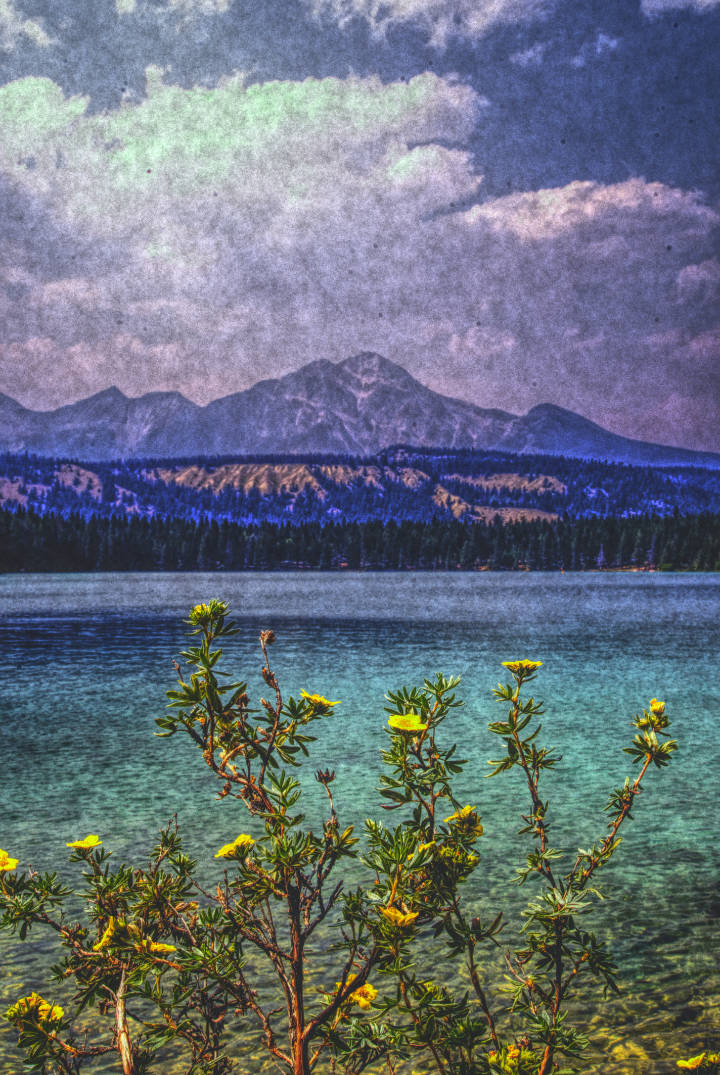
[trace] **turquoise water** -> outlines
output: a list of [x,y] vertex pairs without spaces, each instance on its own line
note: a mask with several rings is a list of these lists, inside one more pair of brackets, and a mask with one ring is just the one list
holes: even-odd
[[[470,762],[457,790],[463,801],[478,802],[485,826],[483,857],[470,897],[492,909],[523,855],[516,833],[525,804],[519,779],[482,780],[497,742],[486,726],[500,711],[491,696],[505,658],[528,657],[545,661],[534,692],[546,700],[545,740],[560,747],[564,762],[547,786],[557,843],[572,849],[603,833],[606,794],[632,770],[622,748],[630,738],[629,718],[653,696],[666,699],[681,748],[669,772],[652,772],[605,886],[610,896],[600,918],[622,972],[623,995],[606,1001],[593,993],[589,1029],[597,1050],[589,1071],[614,1073],[671,1072],[676,1058],[720,1043],[720,978],[717,936],[720,902],[718,784],[720,776],[720,577],[643,574],[274,574],[25,576],[0,577],[0,720],[2,847],[26,864],[68,872],[64,842],[97,831],[118,857],[142,855],[162,823],[176,812],[189,849],[213,877],[215,848],[247,827],[237,804],[214,799],[216,788],[186,741],[154,739],[154,718],[164,711],[164,691],[174,684],[173,660],[186,640],[181,619],[193,603],[216,595],[229,601],[243,630],[227,647],[228,666],[247,679],[255,699],[263,692],[257,634],[265,626],[277,630],[272,660],[285,694],[305,689],[343,700],[325,724],[308,766],[336,769],[340,819],[356,822],[378,812],[375,791],[384,736],[383,692],[441,671],[462,676],[461,696],[467,701],[450,728]],[[43,984],[37,949],[13,944],[7,950],[1,1000]],[[8,1032],[0,1033],[3,1071],[21,1071]]]

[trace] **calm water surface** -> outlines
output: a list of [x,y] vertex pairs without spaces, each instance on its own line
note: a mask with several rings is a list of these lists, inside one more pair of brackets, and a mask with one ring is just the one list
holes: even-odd
[[[720,913],[720,811],[720,577],[635,574],[273,574],[0,576],[0,746],[3,758],[1,846],[26,863],[68,874],[65,841],[96,831],[117,857],[141,855],[150,848],[159,826],[176,812],[189,850],[214,877],[213,851],[246,826],[238,805],[214,799],[216,789],[186,741],[155,739],[152,733],[174,679],[172,662],[185,642],[182,618],[193,603],[216,595],[229,601],[243,630],[226,648],[229,668],[248,680],[255,699],[263,692],[257,632],[267,626],[277,630],[272,659],[285,694],[314,690],[344,702],[326,723],[307,767],[335,767],[340,818],[358,822],[378,812],[374,793],[385,736],[384,691],[440,672],[461,675],[464,706],[448,726],[470,763],[458,788],[461,799],[479,804],[487,835],[470,898],[492,910],[523,857],[517,818],[525,803],[519,778],[482,780],[497,742],[486,726],[500,711],[491,694],[507,658],[528,657],[545,661],[535,692],[547,702],[543,736],[562,750],[563,764],[547,785],[557,843],[572,849],[603,833],[606,795],[631,769],[621,747],[630,739],[629,719],[653,696],[666,699],[681,748],[669,772],[651,773],[617,859],[605,876],[607,896],[598,928],[609,938],[622,972],[623,994],[607,1001],[593,994],[589,1031],[597,1049],[589,1071],[615,1074],[675,1071],[674,1059],[720,1044],[720,984],[718,932]],[[0,1000],[4,1006],[26,989],[46,987],[37,948],[7,943]],[[9,1032],[0,1034],[0,1070],[12,1075],[22,1070]]]

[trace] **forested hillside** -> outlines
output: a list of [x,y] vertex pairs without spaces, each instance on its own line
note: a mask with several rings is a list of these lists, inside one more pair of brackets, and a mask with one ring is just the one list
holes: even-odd
[[261,523],[393,522],[428,522],[433,519],[492,522],[498,514],[504,522],[570,516],[577,518],[683,513],[720,512],[720,471],[691,467],[639,467],[548,455],[538,456],[472,451],[442,452],[397,448],[366,459],[345,456],[253,457],[174,461],[154,460],[94,464],[24,455],[0,455],[0,503],[4,508],[28,507],[35,512],[108,518],[130,515],[198,521],[205,518],[251,525]]

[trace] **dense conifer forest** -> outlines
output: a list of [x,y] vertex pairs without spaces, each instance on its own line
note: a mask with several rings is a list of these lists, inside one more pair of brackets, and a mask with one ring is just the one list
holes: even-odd
[[0,571],[155,571],[312,569],[535,570],[634,569],[720,570],[720,472],[699,468],[642,468],[593,460],[487,452],[396,447],[366,460],[347,456],[259,457],[198,460],[147,460],[97,464],[5,454],[0,460]]
[[620,568],[709,571],[720,570],[720,515],[714,514],[590,518],[480,523],[435,518],[428,522],[305,523],[296,525],[262,523],[247,525],[205,519],[198,521],[156,517],[41,514],[23,508],[0,512],[0,569],[6,572],[180,571],[321,569],[326,570],[576,570]]
[[720,512],[720,470],[695,467],[640,467],[589,459],[465,450],[422,449],[397,447],[368,458],[329,455],[277,456],[270,455],[186,460],[127,460],[101,464],[0,453],[0,505],[20,504],[39,513],[111,516],[129,514],[169,516],[199,522],[204,516],[239,523],[414,521],[482,515],[491,522],[495,508],[585,517],[684,513]]

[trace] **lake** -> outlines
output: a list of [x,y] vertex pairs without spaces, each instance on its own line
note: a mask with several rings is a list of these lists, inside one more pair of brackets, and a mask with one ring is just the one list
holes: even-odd
[[[25,864],[69,874],[65,842],[96,831],[118,858],[145,854],[160,826],[176,812],[190,852],[215,876],[214,850],[244,828],[240,804],[214,799],[217,789],[187,741],[155,739],[153,719],[164,712],[166,690],[174,684],[173,662],[186,638],[182,619],[192,604],[215,596],[229,601],[242,631],[226,645],[227,667],[249,682],[251,698],[263,694],[258,630],[272,626],[278,637],[270,656],[284,693],[318,692],[343,702],[326,721],[308,767],[334,767],[340,819],[357,823],[378,812],[375,791],[385,737],[384,692],[440,671],[461,676],[465,706],[446,726],[470,762],[457,790],[461,800],[478,804],[485,827],[482,863],[468,895],[481,906],[496,907],[525,852],[516,832],[527,805],[519,775],[483,780],[499,743],[486,726],[503,712],[491,696],[506,659],[527,657],[545,662],[532,691],[546,701],[543,741],[558,746],[564,760],[545,787],[558,844],[571,850],[604,833],[606,795],[633,769],[622,749],[631,739],[629,720],[654,696],[666,700],[680,748],[669,770],[650,772],[614,865],[600,877],[607,894],[597,928],[610,938],[621,973],[622,995],[605,1000],[595,993],[588,1022],[595,1058],[584,1070],[614,1075],[677,1071],[674,1060],[720,1044],[720,975],[717,938],[720,913],[720,810],[720,575],[572,573],[309,573],[0,576],[0,672],[3,830],[0,845]],[[2,1007],[29,989],[46,990],[37,949],[5,942]],[[3,1073],[22,1071],[9,1030],[0,1035]],[[511,900],[531,895],[515,888]]]

